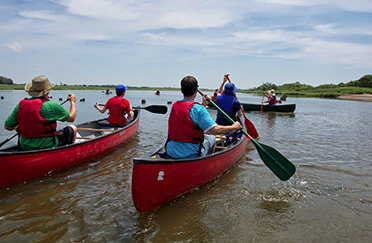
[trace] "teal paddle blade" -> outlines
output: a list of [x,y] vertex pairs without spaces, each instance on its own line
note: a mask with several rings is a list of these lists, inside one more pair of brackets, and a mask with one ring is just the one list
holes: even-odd
[[291,178],[292,176],[296,171],[296,167],[285,157],[279,152],[275,149],[271,147],[264,144],[262,144],[258,142],[253,139],[251,139],[251,140],[254,144],[258,152],[260,157],[262,160],[277,177],[281,180],[285,181]]

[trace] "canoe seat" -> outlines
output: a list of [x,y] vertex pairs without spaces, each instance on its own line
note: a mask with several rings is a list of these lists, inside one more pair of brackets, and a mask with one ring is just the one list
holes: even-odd
[[242,137],[242,133],[241,130],[239,130],[233,133],[229,134],[228,133],[228,138],[225,144],[227,146],[229,144],[235,143],[236,142]]
[[96,123],[103,127],[113,127],[113,128],[117,127],[119,128],[124,127],[128,124],[117,125],[115,124],[111,124],[106,120],[102,120],[104,121],[100,121]]
[[216,146],[224,146],[224,145],[226,141],[226,137],[224,136],[217,135],[215,136],[216,138]]

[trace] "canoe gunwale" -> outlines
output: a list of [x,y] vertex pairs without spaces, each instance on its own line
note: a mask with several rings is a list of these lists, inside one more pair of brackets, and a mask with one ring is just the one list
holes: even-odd
[[[107,134],[103,134],[97,137],[96,137],[79,142],[75,142],[74,144],[67,144],[67,145],[50,148],[36,150],[28,151],[23,151],[19,150],[15,151],[15,148],[18,146],[13,146],[8,148],[0,149],[0,157],[3,156],[19,155],[30,154],[35,154],[47,152],[56,152],[56,151],[68,148],[72,148],[79,145],[93,143],[97,140],[106,137],[114,136],[115,135],[119,132],[126,130],[132,126],[133,126],[138,122],[140,110],[136,110],[137,112],[136,118],[131,122],[125,126],[121,127],[116,127],[119,129],[114,129],[112,133]],[[89,128],[88,125],[96,124],[99,122],[107,120],[107,118],[97,120],[88,122],[77,125],[77,128]],[[10,150],[9,152],[6,150]]]
[[230,146],[225,149],[220,150],[214,153],[212,153],[202,157],[191,158],[187,159],[183,159],[161,158],[162,157],[156,158],[151,158],[152,155],[163,153],[160,151],[164,150],[165,143],[164,143],[142,157],[136,158],[133,159],[133,163],[136,164],[175,164],[180,163],[199,162],[205,160],[221,155],[230,151],[239,146],[239,144],[243,142],[247,138],[244,134],[239,141],[237,141]]
[[[277,104],[275,105],[263,105],[263,111],[268,112],[294,112],[296,108],[296,104]],[[260,111],[261,109],[261,104],[245,103],[241,103],[241,104],[244,108],[245,111]]]
[[248,140],[244,134],[239,141],[231,143],[229,147],[208,155],[201,157],[189,159],[176,159],[154,158],[153,155],[160,156],[155,153],[162,152],[163,145],[140,158],[133,160],[132,181],[132,198],[134,205],[138,212],[143,213],[159,207],[163,204],[192,190],[210,181],[224,173],[232,167],[236,163],[244,157]]
[[[34,178],[42,177],[50,173],[68,168],[102,156],[128,142],[136,135],[139,127],[139,111],[137,111],[135,119],[129,124],[113,132],[91,131],[81,131],[80,135],[97,135],[97,137],[80,141],[75,144],[52,148],[30,151],[21,151],[15,150],[15,146],[0,151],[0,188],[4,187]],[[96,122],[106,120],[104,119],[98,120],[77,125],[77,127],[86,127],[91,128],[104,127]]]

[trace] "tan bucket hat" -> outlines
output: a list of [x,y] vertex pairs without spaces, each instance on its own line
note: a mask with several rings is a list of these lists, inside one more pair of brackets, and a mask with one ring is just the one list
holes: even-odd
[[24,88],[25,90],[30,96],[35,97],[39,97],[43,96],[49,92],[56,84],[51,84],[47,76],[41,75],[43,76],[38,76],[34,78],[33,78],[31,82],[26,83]]
[[266,92],[270,95],[273,96],[275,96],[275,90],[273,89],[269,91]]

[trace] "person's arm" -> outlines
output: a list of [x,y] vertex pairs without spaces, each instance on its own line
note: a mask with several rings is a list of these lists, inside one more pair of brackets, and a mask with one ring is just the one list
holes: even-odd
[[68,99],[70,102],[70,109],[69,111],[70,115],[68,119],[65,121],[70,122],[74,122],[74,121],[76,117],[76,107],[75,109],[76,96],[74,94],[70,94],[68,95]]
[[240,110],[237,111],[239,112],[237,112],[239,117],[241,117],[244,109],[242,105]]
[[223,81],[220,86],[217,92],[218,94],[222,94],[224,85],[227,80],[227,78],[224,74],[224,78]]
[[211,100],[211,98],[208,94],[204,94],[204,96],[202,98],[202,104],[205,108],[208,104],[209,106],[209,101],[207,100]]
[[16,130],[18,126],[14,127],[9,127],[5,125],[4,124],[4,128],[7,130],[11,131]]
[[243,128],[239,122],[237,121],[232,124],[233,125],[227,126],[217,125],[212,127],[209,131],[210,132],[215,135],[229,133],[231,131],[235,131]]
[[130,111],[132,111],[132,108],[128,100],[127,100],[123,98],[121,105],[122,103],[122,109],[124,109],[129,119],[134,113]]
[[18,115],[19,104],[17,104],[15,108],[13,110],[11,114],[9,115],[4,124],[4,128],[7,130],[12,131],[17,129],[18,128],[17,113]]
[[107,109],[106,107],[100,108],[98,104],[96,103],[95,102],[94,106],[99,112],[103,114]]

